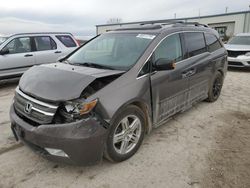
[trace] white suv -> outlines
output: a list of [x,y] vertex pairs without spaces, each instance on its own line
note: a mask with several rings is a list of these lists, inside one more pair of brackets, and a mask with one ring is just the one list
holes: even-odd
[[0,36],[0,80],[11,78],[19,77],[29,68],[34,65],[36,65],[55,62],[61,57],[65,56],[80,46],[78,43],[70,33],[58,33],[30,33],[16,34],[8,36]]
[[227,49],[228,53],[228,66],[231,67],[246,67],[244,68],[250,67],[250,33],[240,33],[230,39],[226,45],[225,43],[225,48]]

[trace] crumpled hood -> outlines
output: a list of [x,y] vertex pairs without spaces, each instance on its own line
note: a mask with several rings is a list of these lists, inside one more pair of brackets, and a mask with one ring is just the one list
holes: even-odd
[[250,45],[236,45],[230,44],[226,44],[224,45],[227,50],[238,51],[250,51]]
[[38,66],[34,66],[24,73],[20,80],[19,85],[20,89],[27,94],[39,99],[47,101],[59,102],[60,101],[65,101],[74,99],[79,98],[83,90],[92,82],[97,78],[109,76],[123,73],[125,71],[112,70],[91,68],[89,67],[83,67],[60,63],[53,63],[55,64],[50,64]]

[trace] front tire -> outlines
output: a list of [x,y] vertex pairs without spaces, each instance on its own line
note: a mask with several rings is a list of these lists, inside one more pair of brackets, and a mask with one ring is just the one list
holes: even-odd
[[129,158],[134,155],[139,148],[143,140],[145,132],[145,122],[146,124],[145,116],[142,110],[138,107],[134,105],[129,105],[122,111],[116,116],[112,124],[111,125],[109,133],[106,144],[104,155],[107,159],[113,162],[120,162],[125,160]]
[[220,72],[216,72],[214,77],[209,88],[208,96],[209,97],[205,100],[209,102],[213,102],[215,101],[219,98],[221,91],[223,83],[223,76]]

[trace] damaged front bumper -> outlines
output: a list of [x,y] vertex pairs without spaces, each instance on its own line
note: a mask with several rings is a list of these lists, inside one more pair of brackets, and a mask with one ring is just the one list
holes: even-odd
[[15,111],[13,105],[10,110],[11,126],[12,130],[15,137],[39,153],[43,156],[51,160],[58,162],[63,162],[72,164],[83,165],[88,165],[95,164],[102,160],[103,155],[104,145],[107,135],[107,130],[94,118],[89,118],[81,120],[76,122],[63,124],[56,124],[42,125],[35,127],[25,121],[17,115]]

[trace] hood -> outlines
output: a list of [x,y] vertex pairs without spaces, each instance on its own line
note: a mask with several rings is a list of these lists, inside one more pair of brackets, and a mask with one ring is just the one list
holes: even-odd
[[230,44],[226,44],[224,45],[227,50],[236,51],[250,51],[250,45],[238,45]]
[[24,73],[20,80],[19,85],[20,89],[25,93],[34,97],[41,100],[57,102],[61,101],[65,101],[74,99],[79,98],[83,90],[92,82],[96,79],[99,78],[123,73],[124,71],[113,70],[90,68],[91,67],[76,66],[60,63],[53,63],[55,64],[50,64],[38,66],[34,66]]

